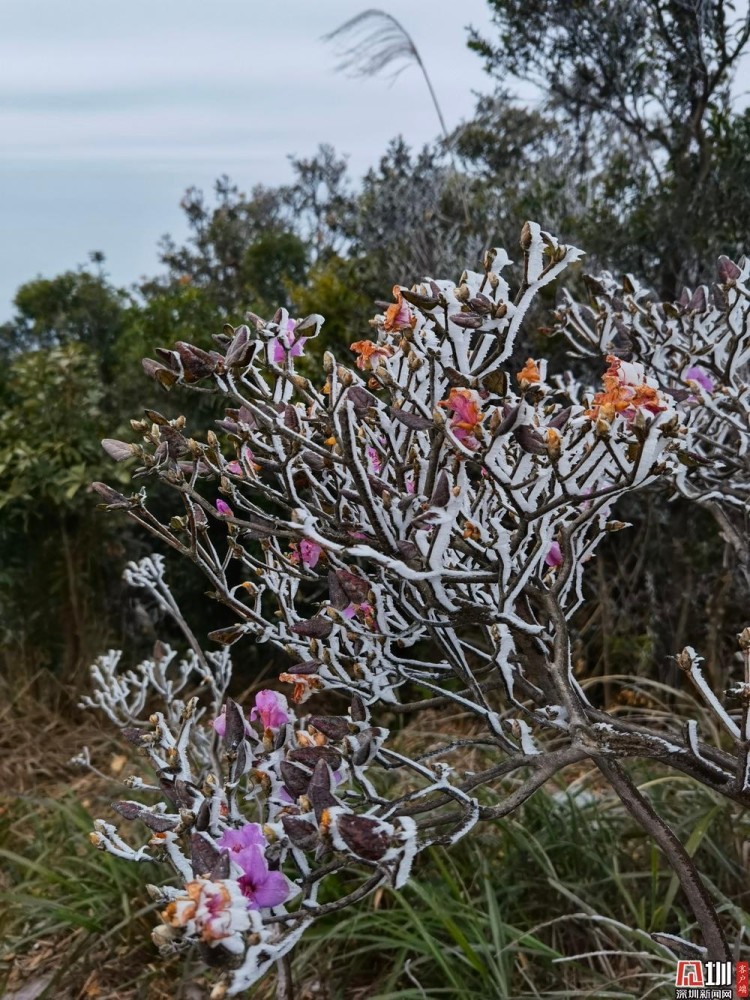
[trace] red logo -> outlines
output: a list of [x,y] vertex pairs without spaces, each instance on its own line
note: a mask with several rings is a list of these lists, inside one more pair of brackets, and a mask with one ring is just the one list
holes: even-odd
[[750,995],[750,964],[746,961],[736,962],[735,971],[735,987],[738,998],[748,998]]
[[703,965],[701,961],[693,960],[679,960],[677,966],[675,985],[679,987],[704,987],[704,980]]

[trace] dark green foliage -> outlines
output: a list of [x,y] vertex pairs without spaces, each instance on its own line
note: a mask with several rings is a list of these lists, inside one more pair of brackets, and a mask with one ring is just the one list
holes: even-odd
[[[717,255],[742,253],[750,219],[750,198],[740,182],[748,157],[748,131],[732,108],[732,86],[738,63],[750,35],[750,22],[725,0],[685,3],[668,0],[581,0],[575,3],[558,3],[553,0],[489,0],[495,32],[486,39],[473,32],[470,44],[484,59],[487,69],[498,82],[500,100],[493,105],[480,100],[478,124],[470,124],[463,148],[485,169],[492,163],[495,177],[502,176],[503,167],[493,149],[517,143],[519,128],[533,165],[537,143],[558,137],[551,162],[553,178],[574,174],[574,186],[584,195],[563,237],[573,238],[602,264],[635,271],[652,281],[664,297],[674,297],[682,285],[705,280]],[[507,101],[508,79],[530,83],[542,97],[542,112],[517,112]]]

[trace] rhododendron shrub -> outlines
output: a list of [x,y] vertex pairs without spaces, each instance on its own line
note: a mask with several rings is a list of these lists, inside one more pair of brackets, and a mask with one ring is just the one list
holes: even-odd
[[[669,939],[673,954],[729,955],[725,932],[689,855],[629,778],[623,760],[651,758],[743,804],[748,801],[748,680],[743,679],[741,719],[708,687],[693,649],[677,658],[726,733],[722,746],[704,739],[695,720],[676,718],[650,728],[592,703],[572,668],[569,620],[582,601],[588,561],[606,532],[626,527],[613,516],[619,497],[659,483],[723,505],[721,456],[731,445],[710,432],[714,421],[746,421],[746,400],[736,382],[748,352],[748,325],[734,315],[746,272],[727,271],[702,344],[650,329],[636,291],[617,322],[600,299],[596,315],[569,301],[558,316],[584,352],[603,351],[601,382],[587,389],[540,358],[512,361],[521,326],[536,295],[582,255],[528,222],[522,232],[519,272],[502,249],[488,250],[480,270],[395,290],[367,334],[356,330],[348,359],[325,355],[319,380],[297,373],[296,358],[312,351],[323,317],[248,316],[247,326],[225,328],[210,352],[180,341],[143,365],[164,387],[219,394],[227,402],[224,416],[208,431],[151,411],[132,424],[141,442],[104,442],[114,460],[135,459],[142,488],[129,496],[95,483],[105,508],[123,512],[164,545],[196,563],[235,622],[212,633],[213,648],[201,648],[167,586],[161,554],[131,565],[127,576],[183,628],[186,654],[157,642],[153,657],[127,670],[114,650],[96,661],[89,704],[101,708],[148,761],[154,777],[129,779],[139,798],[114,803],[115,812],[136,823],[125,833],[103,819],[92,836],[98,848],[133,860],[164,859],[175,877],[151,888],[162,915],[153,937],[164,950],[198,945],[206,962],[220,969],[213,996],[240,994],[284,958],[316,916],[344,909],[384,884],[404,886],[417,855],[431,845],[454,843],[479,823],[500,820],[569,765],[594,764],[672,863],[695,915],[703,940]],[[286,662],[277,680],[245,704],[228,697],[232,645],[251,642],[274,647]],[[406,713],[416,729],[423,708],[474,719],[468,735],[451,735],[410,756],[384,723]],[[175,513],[165,521],[149,509],[148,484],[155,479],[174,491]],[[646,365],[616,348],[622,324],[642,334]],[[466,766],[466,745],[480,751],[481,768]],[[689,313],[665,312],[677,330]],[[698,329],[701,310],[691,309],[691,329]]]

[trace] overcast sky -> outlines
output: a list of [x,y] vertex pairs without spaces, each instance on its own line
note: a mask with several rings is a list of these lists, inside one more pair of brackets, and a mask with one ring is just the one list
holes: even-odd
[[[334,72],[335,54],[320,37],[369,5],[355,0],[161,0],[0,0],[0,321],[8,317],[15,288],[38,274],[49,276],[86,261],[90,250],[104,250],[113,280],[125,285],[157,269],[156,246],[161,234],[184,232],[178,204],[188,185],[208,187],[225,172],[245,191],[258,182],[273,184],[290,178],[287,154],[312,154],[322,141],[349,155],[353,171],[359,175],[378,159],[390,138],[402,131],[414,145],[432,139],[439,128],[422,76],[411,66],[392,85],[385,79],[349,79]],[[473,91],[491,89],[479,59],[466,48],[466,25],[486,27],[489,21],[485,0],[384,0],[383,7],[400,18],[415,40],[432,75],[449,127],[473,111]]]

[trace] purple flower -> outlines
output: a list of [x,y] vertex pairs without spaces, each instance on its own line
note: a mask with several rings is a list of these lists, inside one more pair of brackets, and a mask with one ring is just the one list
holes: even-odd
[[237,476],[242,476],[243,472],[242,467],[239,461],[235,460],[227,464],[226,469],[230,474]]
[[372,629],[375,621],[374,614],[374,609],[372,605],[366,602],[360,603],[356,603],[352,602],[341,612],[343,616],[348,619],[352,619],[357,615],[362,614],[364,623],[366,627]]
[[233,861],[244,871],[238,882],[242,892],[247,901],[247,909],[257,909],[276,906],[284,902],[289,894],[289,888],[286,878],[281,872],[269,870],[264,853],[267,842],[260,825],[255,823],[248,823],[237,829],[226,829],[218,842],[218,846],[228,850]]
[[377,475],[381,470],[381,458],[377,449],[371,445],[366,448],[366,454],[370,464],[370,473]]
[[264,689],[258,692],[255,699],[255,705],[250,714],[250,719],[255,722],[259,717],[265,729],[278,729],[289,721],[289,715],[287,699],[284,695],[268,689]]
[[318,562],[323,548],[317,543],[308,539],[302,539],[299,544],[299,554],[304,565],[310,568],[314,568]]
[[233,516],[233,512],[229,505],[223,500],[219,498],[215,501],[215,505],[219,513],[223,516]]
[[272,359],[275,364],[283,364],[290,357],[298,357],[304,354],[304,345],[307,338],[302,337],[294,338],[294,331],[296,327],[296,321],[289,319],[286,325],[286,333],[282,334],[271,341]]
[[245,873],[237,880],[250,910],[278,906],[289,897],[289,885],[283,873],[269,870],[262,848],[258,845],[251,845],[235,854],[234,859]]
[[260,824],[254,823],[248,823],[237,829],[226,829],[217,843],[219,847],[229,850],[231,854],[240,852],[247,848],[256,846],[265,847],[267,843]]
[[713,393],[715,389],[715,385],[714,381],[708,373],[699,366],[692,366],[683,373],[683,381],[692,381],[696,383],[708,393]]
[[557,567],[561,565],[563,561],[563,557],[560,545],[557,541],[553,541],[550,546],[545,557],[545,563],[551,567]]

